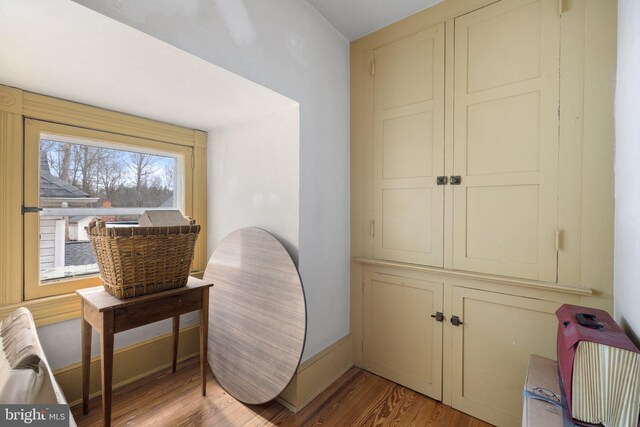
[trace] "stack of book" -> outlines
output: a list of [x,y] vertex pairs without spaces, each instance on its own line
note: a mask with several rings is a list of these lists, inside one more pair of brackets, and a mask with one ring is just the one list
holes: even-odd
[[555,360],[550,359],[535,355],[531,355],[524,388],[523,397],[523,416],[522,427],[563,427],[563,408],[561,405],[561,394],[558,377],[558,366]]

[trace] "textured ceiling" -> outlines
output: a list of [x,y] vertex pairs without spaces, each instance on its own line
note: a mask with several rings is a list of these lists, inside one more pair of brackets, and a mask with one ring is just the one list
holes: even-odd
[[317,10],[340,32],[349,40],[354,40],[440,2],[441,0],[307,0]]

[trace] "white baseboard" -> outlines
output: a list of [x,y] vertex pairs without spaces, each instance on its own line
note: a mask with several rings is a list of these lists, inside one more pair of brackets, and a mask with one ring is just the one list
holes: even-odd
[[[172,365],[173,349],[172,332],[114,351],[113,390],[163,369],[167,369]],[[71,407],[82,402],[82,375],[81,363],[74,364],[55,370],[54,375],[64,394]],[[182,361],[199,354],[199,325],[193,325],[180,330],[178,360]],[[100,357],[93,357],[90,364],[90,398],[101,395]]]
[[291,382],[276,400],[292,411],[297,412],[303,408],[344,374],[353,366],[353,352],[351,335],[347,335],[300,365],[299,369]]

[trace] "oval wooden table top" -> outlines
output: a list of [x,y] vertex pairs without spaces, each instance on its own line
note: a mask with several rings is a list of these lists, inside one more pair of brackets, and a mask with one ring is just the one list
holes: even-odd
[[205,271],[204,280],[214,282],[210,298],[208,350],[208,360],[215,376],[222,387],[237,400],[250,404],[261,404],[272,400],[280,394],[291,380],[297,369],[302,355],[306,333],[306,310],[304,292],[298,271],[286,249],[274,236],[259,228],[243,228],[230,233],[217,247],[211,257]]

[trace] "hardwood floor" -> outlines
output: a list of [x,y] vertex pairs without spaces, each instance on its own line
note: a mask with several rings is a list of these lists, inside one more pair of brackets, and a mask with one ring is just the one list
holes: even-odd
[[[170,368],[118,389],[113,394],[112,425],[145,426],[292,426],[424,426],[481,427],[489,425],[422,395],[358,368],[353,368],[298,413],[293,413],[276,402],[258,406],[247,406],[236,401],[221,388],[209,369],[206,399],[200,395],[198,358],[192,358],[178,365],[177,372],[173,375]],[[90,400],[88,416],[82,415],[82,404],[76,406],[71,409],[78,426],[102,426],[100,397]]]

